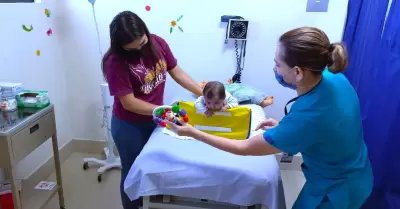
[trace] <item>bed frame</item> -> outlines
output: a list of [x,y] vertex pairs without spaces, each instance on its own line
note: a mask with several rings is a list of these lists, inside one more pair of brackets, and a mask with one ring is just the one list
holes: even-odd
[[264,205],[246,206],[239,206],[231,204],[218,202],[209,200],[192,198],[180,197],[165,195],[158,195],[156,196],[149,196],[143,197],[143,209],[268,209],[268,207]]

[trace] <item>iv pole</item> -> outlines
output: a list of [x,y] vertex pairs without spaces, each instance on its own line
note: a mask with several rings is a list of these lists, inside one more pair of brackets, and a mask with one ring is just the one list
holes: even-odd
[[[111,121],[113,102],[113,98],[110,94],[108,86],[109,84],[105,83],[100,85],[101,89],[102,101],[104,109],[101,112],[102,123],[102,127],[105,131],[105,138],[107,145],[104,150],[106,156],[106,160],[102,160],[95,158],[84,158],[83,170],[87,170],[89,168],[89,164],[96,164],[102,166],[97,170],[98,176],[98,182],[100,183],[102,180],[102,175],[107,171],[113,168],[121,168],[120,157],[117,157],[114,153],[114,143],[111,132]],[[88,0],[92,5],[92,10],[96,28],[98,44],[100,56],[104,56],[101,49],[101,45],[99,32],[97,20],[94,6],[95,0]]]
[[83,170],[89,169],[89,164],[93,163],[102,166],[97,170],[98,176],[98,182],[102,182],[102,175],[107,171],[113,168],[121,168],[120,157],[117,157],[114,153],[114,143],[112,137],[110,128],[111,126],[112,107],[113,103],[113,98],[110,94],[108,84],[104,83],[106,84],[101,84],[102,97],[104,109],[102,112],[103,116],[102,117],[102,126],[105,131],[105,138],[107,142],[107,147],[103,148],[106,156],[106,160],[101,160],[94,158],[84,158]]

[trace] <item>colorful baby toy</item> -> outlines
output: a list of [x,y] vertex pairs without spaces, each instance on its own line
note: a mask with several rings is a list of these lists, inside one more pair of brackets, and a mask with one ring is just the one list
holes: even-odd
[[184,122],[188,122],[189,120],[185,110],[180,108],[178,103],[173,105],[174,106],[170,106],[166,105],[160,106],[154,109],[153,114],[153,121],[162,127],[167,127],[165,128],[170,129],[171,128],[167,125],[166,121],[172,122],[178,125],[181,125],[178,119],[180,116]]

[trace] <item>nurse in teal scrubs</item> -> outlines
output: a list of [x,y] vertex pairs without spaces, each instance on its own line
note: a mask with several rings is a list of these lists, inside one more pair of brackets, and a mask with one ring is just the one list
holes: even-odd
[[363,139],[363,131],[360,113],[360,105],[356,92],[342,73],[347,66],[347,53],[342,43],[331,44],[326,34],[317,28],[304,27],[288,31],[280,37],[275,59],[274,73],[277,80],[282,86],[293,89],[297,92],[297,97],[287,102],[292,104],[289,112],[285,105],[285,115],[280,122],[270,119],[259,124],[258,128],[265,129],[264,133],[253,137],[246,141],[228,139],[211,135],[200,131],[185,123],[181,126],[169,124],[179,135],[190,136],[219,149],[239,155],[269,155],[284,152],[292,154],[301,153],[304,161],[302,169],[306,178],[306,182],[293,207],[297,209],[356,209],[360,208],[372,191],[373,176],[366,145]]

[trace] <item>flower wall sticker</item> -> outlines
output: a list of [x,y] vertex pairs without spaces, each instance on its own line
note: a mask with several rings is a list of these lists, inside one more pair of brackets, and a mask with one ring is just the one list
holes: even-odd
[[44,12],[46,16],[46,17],[50,17],[51,15],[51,14],[50,10],[46,8],[44,11]]
[[53,32],[51,28],[47,30],[47,33],[46,31],[47,36],[51,36]]
[[178,23],[183,17],[183,15],[179,16],[176,20],[172,20],[170,23],[171,25],[170,29],[170,33],[172,33],[174,28],[177,27],[182,33],[183,31],[183,30],[178,24]]

